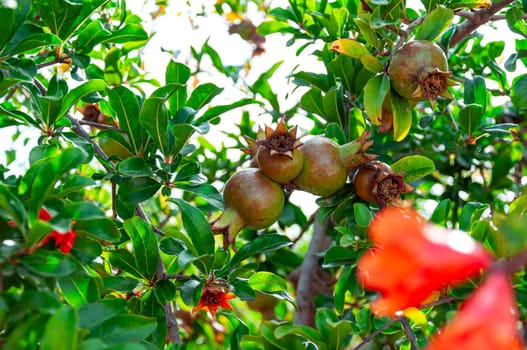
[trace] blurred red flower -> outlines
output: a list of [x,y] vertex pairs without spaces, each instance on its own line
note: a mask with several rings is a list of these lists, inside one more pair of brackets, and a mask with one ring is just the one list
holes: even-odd
[[213,318],[214,317],[219,307],[232,310],[232,306],[227,302],[231,299],[235,298],[234,294],[229,292],[225,292],[223,287],[218,286],[214,285],[205,285],[202,292],[200,299],[197,305],[191,310],[194,312],[201,309],[204,309],[210,312]]
[[[71,229],[65,233],[61,233],[55,230],[53,231],[47,236],[39,243],[38,247],[45,245],[52,238],[55,242],[55,246],[59,248],[64,254],[69,254],[74,244],[76,237],[76,232]],[[41,208],[39,212],[39,219],[44,221],[48,221],[52,218],[50,214],[45,208]],[[15,224],[12,220],[7,223],[11,226],[15,226]]]
[[453,349],[474,350],[495,350],[500,349],[515,350],[524,349],[522,340],[519,335],[517,327],[518,317],[518,311],[513,289],[508,277],[504,272],[498,272],[492,274],[465,302],[458,312],[439,334],[432,338],[426,350],[449,350]]
[[442,288],[460,282],[477,275],[492,263],[492,259],[485,249],[468,235],[459,231],[449,230],[427,223],[415,210],[390,207],[378,213],[369,227],[369,234],[374,246],[359,259],[358,266],[358,278],[365,288],[382,293],[381,297],[372,302],[372,310],[379,316],[395,316],[395,313],[409,307],[417,307]]

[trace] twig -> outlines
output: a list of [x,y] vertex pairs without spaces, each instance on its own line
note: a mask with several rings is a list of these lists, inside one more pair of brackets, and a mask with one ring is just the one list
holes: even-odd
[[328,221],[320,223],[315,219],[314,224],[313,235],[307,252],[299,269],[299,276],[296,289],[297,297],[296,296],[298,309],[295,314],[294,318],[296,324],[314,326],[314,320],[315,310],[313,300],[316,292],[313,281],[319,266],[318,261],[320,252],[326,249],[330,242],[329,237],[325,235],[328,228]]
[[400,321],[411,345],[411,350],[419,350],[419,348],[415,334],[411,328],[407,318],[406,317],[402,317],[401,316]]
[[506,259],[495,264],[497,269],[502,269],[506,271],[510,275],[511,275],[523,269],[527,266],[527,249],[520,252]]
[[301,230],[297,237],[296,237],[292,243],[292,245],[296,244],[303,236],[307,231],[312,224],[313,224],[315,215],[316,215],[316,212],[310,216],[305,224],[301,228]]
[[[488,8],[477,11],[472,12],[470,16],[467,17],[466,11],[461,14],[466,20],[457,26],[455,33],[452,37],[450,41],[450,45],[453,46],[460,42],[462,40],[469,35],[480,26],[491,20],[494,15],[502,9],[513,2],[515,0],[504,0],[500,2],[495,2]],[[461,15],[459,13],[456,14]]]
[[388,328],[394,324],[399,321],[399,318],[396,318],[389,321],[364,338],[359,344],[352,349],[353,350],[358,350],[373,340],[377,335],[381,334],[384,330]]
[[416,28],[424,21],[426,17],[422,15],[422,17],[417,18],[410,23],[405,30],[401,31],[398,33],[400,37],[396,44],[394,46],[393,52],[394,50],[394,52],[398,50],[404,43],[412,31]]
[[104,124],[90,121],[86,120],[79,120],[79,123],[82,125],[86,125],[100,129],[108,130],[112,130],[116,131],[120,133],[124,133],[124,131],[117,127],[112,125]]
[[[163,306],[165,317],[166,324],[167,328],[167,338],[168,342],[172,342],[176,344],[183,344],[179,335],[179,329],[177,321],[175,314],[174,304],[171,302],[166,302]],[[157,279],[162,279],[162,277],[167,276],[166,270],[163,263],[160,258],[156,274]]]
[[79,120],[70,115],[65,116],[69,119],[72,125],[72,129],[76,134],[80,136],[88,142],[94,147],[94,152],[106,161],[101,163],[102,165],[107,171],[112,172],[115,170],[115,166],[109,161],[109,157],[106,154],[96,142],[92,140],[89,134],[84,130],[80,124]]
[[183,274],[169,274],[165,273],[158,276],[158,279],[163,280],[167,280],[172,279],[176,280],[187,281],[191,279],[190,276]]

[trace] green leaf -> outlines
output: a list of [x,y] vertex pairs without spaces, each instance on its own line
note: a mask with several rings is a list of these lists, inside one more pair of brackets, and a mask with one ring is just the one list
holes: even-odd
[[527,74],[524,74],[515,78],[514,79],[512,84],[511,95],[511,100],[515,107],[519,109],[527,109]]
[[373,73],[383,73],[384,69],[384,68],[381,62],[375,57],[371,55],[364,55],[360,57],[360,60],[364,67],[369,71]]
[[134,178],[125,179],[120,185],[118,191],[118,198],[124,202],[133,203],[138,203],[146,200],[154,196],[161,187],[161,184],[156,180],[150,177],[132,177]]
[[392,108],[393,118],[394,140],[397,141],[402,141],[408,134],[410,130],[412,123],[412,112],[409,104],[407,100],[401,97],[396,94],[390,94],[391,108]]
[[122,224],[129,237],[131,238],[134,250],[134,256],[136,260],[136,266],[142,270],[143,275],[147,277],[147,279],[152,280],[156,273],[159,262],[159,253],[157,245],[157,240],[153,231],[149,224],[138,217],[134,217],[127,220]]
[[525,20],[523,16],[525,11],[516,6],[509,8],[506,13],[506,19],[510,30],[527,38],[527,25],[525,24]]
[[157,328],[157,319],[131,314],[125,315],[117,315],[103,322],[92,329],[88,336],[90,338],[98,338],[109,344],[118,344],[128,342],[140,342],[150,335]]
[[327,250],[324,256],[324,260],[323,264],[323,268],[336,267],[343,265],[349,265],[353,264],[356,260],[356,256],[352,255],[350,250],[340,246],[333,246]]
[[135,94],[125,86],[118,86],[112,89],[107,89],[110,105],[115,112],[116,113],[120,128],[127,134],[135,155],[143,151],[145,137],[144,130],[140,124],[139,118],[140,114],[139,109],[139,104]]
[[118,163],[117,169],[122,175],[136,177],[141,177],[139,176],[147,177],[153,175],[153,171],[143,158],[137,157],[129,157]]
[[364,88],[364,104],[367,115],[370,120],[376,125],[380,124],[380,120],[382,113],[382,106],[385,98],[389,91],[390,87],[390,81],[389,77],[385,74],[378,74],[369,80]]
[[106,84],[104,80],[98,79],[93,79],[87,81],[76,87],[67,93],[64,97],[62,101],[62,106],[60,111],[56,119],[58,121],[67,114],[70,110],[79,100],[85,96],[97,92],[106,90]]
[[343,55],[338,55],[334,60],[329,63],[328,68],[329,71],[337,76],[341,79],[346,90],[352,94],[356,92],[354,81],[355,75],[355,69],[352,61],[350,58]]
[[176,296],[176,291],[177,293],[176,287],[172,281],[166,280],[160,280],[155,283],[154,289],[154,294],[156,299],[160,304],[164,304],[173,300]]
[[353,208],[355,221],[359,226],[364,227],[368,227],[372,218],[372,215],[370,210],[368,206],[363,203],[354,203]]
[[201,211],[184,200],[177,198],[168,199],[178,205],[182,216],[183,225],[186,231],[197,251],[199,255],[204,255],[213,254],[215,249],[214,238],[210,225]]
[[79,327],[90,330],[105,321],[115,316],[126,312],[126,300],[118,298],[109,298],[96,301],[85,305],[78,310],[79,316]]
[[47,323],[42,337],[40,343],[40,350],[68,350],[76,348],[77,342],[78,318],[77,313],[70,306],[64,305],[53,314]]
[[447,220],[449,213],[450,208],[452,201],[449,199],[445,199],[441,201],[440,201],[434,210],[431,216],[430,221],[440,225],[446,226]]
[[14,56],[15,55],[29,51],[39,48],[47,46],[57,46],[61,44],[60,39],[56,36],[52,34],[46,33],[35,33],[27,36],[19,42],[9,50],[9,54]]
[[54,186],[61,177],[69,171],[79,166],[84,160],[85,154],[80,148],[69,148],[63,150],[57,155],[44,159],[34,164],[22,179],[21,186],[22,193],[29,190],[31,195],[29,202],[29,208],[28,212],[30,227],[35,221],[42,204],[47,197],[54,190]]
[[242,246],[223,269],[218,272],[216,276],[221,276],[226,274],[232,269],[238,266],[244,260],[256,254],[262,254],[282,248],[291,245],[292,243],[286,236],[275,234],[266,234],[255,239]]
[[85,276],[76,276],[70,275],[57,279],[58,286],[60,287],[63,297],[70,305],[76,309],[86,304],[97,300],[99,296],[99,292],[98,287],[94,278]]
[[476,222],[480,218],[484,211],[488,209],[490,205],[477,202],[468,202],[462,208],[460,217],[459,222],[459,229],[463,231],[470,231],[472,223]]
[[442,6],[438,6],[428,15],[423,23],[418,27],[419,29],[415,37],[415,40],[424,40],[433,41],[439,37],[450,25],[452,22],[454,14],[453,10]]
[[25,235],[27,232],[27,227],[25,223],[26,211],[23,204],[20,200],[6,185],[0,183],[0,208],[8,214],[11,220],[13,220],[15,224],[19,229],[21,233]]
[[255,290],[265,292],[278,292],[287,290],[287,285],[286,281],[279,276],[273,273],[265,271],[258,271],[249,277],[248,282],[251,287]]
[[486,109],[487,99],[487,90],[484,78],[480,76],[474,76],[473,79],[466,79],[464,85],[464,101],[465,105],[477,104],[482,107],[484,113]]
[[483,109],[481,105],[477,104],[472,104],[464,107],[459,113],[459,122],[462,128],[466,131],[468,135],[472,135],[473,133],[481,123],[483,116]]
[[260,101],[250,98],[244,98],[246,99],[241,99],[237,101],[230,104],[224,105],[215,105],[210,108],[206,109],[202,116],[192,123],[198,125],[208,121],[212,120],[217,117],[224,113],[237,108],[247,105],[251,104],[255,104],[262,105]]
[[111,220],[106,218],[84,218],[82,219],[77,219],[73,225],[73,229],[78,233],[84,233],[98,239],[105,240],[112,242],[116,242],[120,240],[120,234],[115,223]]
[[165,105],[166,99],[157,97],[150,97],[145,100],[142,106],[139,119],[141,127],[147,131],[156,146],[161,150],[162,154],[166,156],[170,155],[168,135],[168,111]]
[[54,34],[58,35],[64,41],[76,32],[79,28],[91,15],[97,8],[103,4],[107,0],[95,0],[78,2],[66,0],[42,0],[34,3],[44,22]]
[[328,123],[332,122],[338,124],[341,128],[345,119],[345,114],[343,106],[343,91],[341,86],[336,86],[338,87],[331,88],[325,95],[322,100],[322,105],[324,112],[324,117]]
[[219,191],[213,186],[209,184],[201,184],[193,186],[189,185],[178,185],[177,187],[183,190],[197,195],[205,199],[209,204],[213,206],[219,210],[223,210],[224,208],[223,197]]
[[196,87],[192,92],[187,102],[187,106],[195,110],[199,110],[212,100],[212,99],[223,91],[223,88],[218,88],[215,84],[211,83],[206,83]]
[[352,269],[348,267],[345,267],[342,273],[338,279],[335,285],[334,294],[334,303],[335,309],[339,314],[343,314],[345,303],[345,296],[348,289],[349,280],[352,272]]
[[416,155],[409,155],[411,156],[406,156],[400,159],[396,162],[391,165],[392,170],[396,173],[400,172],[404,173],[404,179],[407,183],[421,178],[434,172],[435,170],[435,166],[434,162],[430,159],[424,156]]
[[379,49],[380,45],[380,41],[375,30],[372,27],[370,19],[366,16],[362,16],[354,20],[356,24],[359,29],[361,35],[367,43],[378,49]]
[[340,54],[348,56],[354,58],[359,58],[364,55],[371,55],[365,45],[353,39],[343,38],[345,39],[339,39],[335,41],[331,44],[331,50],[335,51]]
[[0,37],[0,52],[1,52],[5,44],[10,41],[12,34],[16,31],[15,16],[18,5],[16,1],[12,0],[0,0],[0,18],[2,19],[0,22],[0,33],[3,33]]
[[320,90],[316,88],[312,88],[305,93],[301,98],[300,103],[301,107],[306,111],[317,115],[321,117],[325,118],[324,106],[323,103],[323,98],[322,94]]
[[75,261],[70,255],[66,255],[55,251],[47,251],[43,249],[38,249],[30,255],[23,256],[20,263],[27,269],[34,274],[46,277],[57,277],[66,276],[74,272],[77,266]]
[[311,327],[304,325],[297,325],[285,324],[277,327],[274,332],[275,336],[279,339],[283,338],[288,335],[292,335],[302,337],[311,342],[316,344],[318,350],[323,350],[327,348],[325,341],[317,331]]
[[181,63],[171,60],[168,64],[166,69],[165,78],[167,84],[180,84],[185,87],[177,90],[170,96],[168,100],[171,113],[174,114],[180,109],[184,106],[187,99],[187,92],[186,85],[191,75],[191,71],[189,67]]
[[118,249],[116,250],[112,250],[110,254],[109,260],[112,266],[128,273],[131,275],[141,279],[148,280],[148,278],[142,274],[142,269],[137,266],[135,258],[133,254],[129,251],[125,249]]

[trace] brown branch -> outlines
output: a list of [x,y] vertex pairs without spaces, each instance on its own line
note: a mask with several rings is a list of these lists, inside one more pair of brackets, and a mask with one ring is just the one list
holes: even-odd
[[[177,344],[183,344],[179,335],[179,328],[175,314],[175,310],[173,302],[166,302],[163,306],[165,316],[165,320],[167,328],[167,341]],[[166,270],[163,263],[162,259],[160,257],[156,275],[157,279],[162,279],[167,276]]]
[[515,0],[505,0],[493,3],[490,7],[470,13],[468,16],[466,12],[462,12],[462,16],[467,19],[457,26],[455,33],[452,37],[450,41],[450,45],[454,46],[462,40],[469,35],[480,26],[486,23],[491,20],[494,15],[505,7],[513,2]]
[[402,317],[401,316],[400,321],[411,345],[411,350],[419,350],[419,348],[415,334],[412,329],[406,317]]
[[105,124],[95,122],[86,120],[79,120],[79,123],[82,125],[86,125],[97,128],[103,130],[112,130],[116,131],[120,133],[124,133],[124,131],[116,126]]
[[313,302],[316,295],[320,290],[321,282],[316,278],[321,274],[317,270],[321,268],[318,263],[319,257],[319,253],[327,249],[331,241],[330,237],[326,235],[327,230],[329,225],[327,220],[321,224],[316,219],[314,223],[313,235],[311,239],[310,245],[302,263],[298,270],[298,282],[296,286],[296,290],[297,310],[294,317],[296,324],[314,326],[315,307]]

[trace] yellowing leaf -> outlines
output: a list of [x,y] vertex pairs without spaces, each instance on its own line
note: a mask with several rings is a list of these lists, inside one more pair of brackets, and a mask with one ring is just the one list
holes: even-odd
[[404,316],[413,322],[418,325],[423,325],[427,323],[427,318],[426,314],[422,311],[414,307],[411,307],[404,310],[403,313]]
[[367,49],[363,44],[352,39],[338,39],[331,44],[330,50],[334,51],[340,54],[355,58],[359,58],[364,55],[371,55]]

